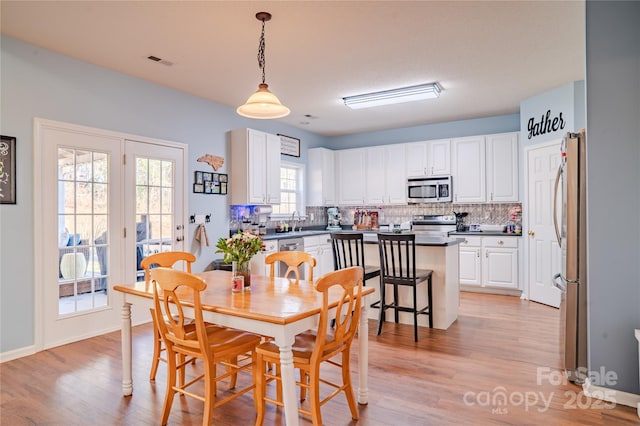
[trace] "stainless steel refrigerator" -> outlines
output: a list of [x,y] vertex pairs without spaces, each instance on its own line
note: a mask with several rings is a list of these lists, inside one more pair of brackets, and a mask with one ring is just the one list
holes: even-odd
[[[587,237],[586,206],[586,134],[584,129],[577,133],[567,133],[562,142],[561,154],[563,158],[557,174],[554,203],[554,221],[557,237],[562,253],[562,271],[554,276],[554,285],[561,290],[560,319],[560,349],[568,379],[578,384],[583,383],[587,375],[587,292],[586,257]],[[557,215],[558,189],[561,184],[561,218]]]

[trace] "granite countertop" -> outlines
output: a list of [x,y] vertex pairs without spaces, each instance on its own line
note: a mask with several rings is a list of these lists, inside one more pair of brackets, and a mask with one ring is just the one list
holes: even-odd
[[[348,229],[344,229],[341,231],[331,231],[324,229],[306,229],[306,230],[294,232],[276,233],[270,233],[261,237],[264,241],[306,237],[310,236],[326,234],[333,232],[362,232],[364,235],[364,242],[373,244],[377,243],[377,231],[353,231]],[[459,244],[464,240],[461,238],[454,238],[422,237],[418,236],[416,239],[416,246],[447,246]]]
[[523,233],[509,233],[497,231],[464,231],[460,232],[458,231],[452,231],[447,235],[454,236],[500,236],[517,237],[521,237]]

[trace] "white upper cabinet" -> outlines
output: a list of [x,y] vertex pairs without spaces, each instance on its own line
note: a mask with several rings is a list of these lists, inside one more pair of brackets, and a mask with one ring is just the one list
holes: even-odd
[[251,129],[238,129],[231,132],[231,167],[230,186],[231,204],[280,204],[280,140],[278,136]]
[[451,144],[449,139],[443,140],[427,141],[428,153],[428,170],[431,176],[446,176],[451,174],[451,150],[450,146]]
[[517,202],[519,198],[518,189],[518,136],[516,132],[483,136],[452,139],[452,167],[454,203],[501,202]]
[[313,206],[334,206],[337,204],[335,183],[335,151],[324,148],[313,148],[308,150],[308,205]]
[[365,169],[366,149],[360,148],[355,149],[349,149],[337,151],[336,154],[338,183],[337,187],[338,191],[338,204],[343,205],[363,205],[365,198]]
[[474,137],[460,138],[452,139],[451,143],[452,161],[452,170],[453,202],[458,203],[474,203],[486,201],[485,168],[485,136],[476,136]]
[[365,176],[366,180],[365,191],[365,204],[369,205],[394,204],[402,204],[406,203],[406,197],[405,193],[406,183],[405,152],[403,144],[382,146],[368,148],[366,151],[366,169]]
[[487,202],[516,202],[519,198],[518,186],[519,182],[518,175],[518,133],[506,133],[486,136],[486,161],[487,167],[486,176],[487,198]]
[[430,141],[405,143],[406,157],[406,177],[443,176],[451,174],[450,140],[448,139]]

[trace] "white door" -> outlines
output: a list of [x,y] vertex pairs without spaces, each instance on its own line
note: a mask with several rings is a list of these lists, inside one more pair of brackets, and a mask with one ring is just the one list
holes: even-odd
[[[102,334],[119,328],[121,316],[121,297],[111,290],[115,284],[134,281],[136,276],[135,238],[123,238],[128,223],[136,224],[135,202],[127,199],[126,194],[135,192],[136,180],[123,169],[123,153],[130,144],[122,135],[112,132],[37,119],[35,129],[35,186],[40,189],[36,192],[34,217],[36,241],[35,261],[36,295],[36,345],[44,349]],[[165,167],[163,171],[181,185],[177,192],[182,200],[183,160],[169,171]],[[148,313],[134,311],[133,321],[148,321]],[[146,143],[146,155],[151,158],[153,144]],[[154,225],[153,218],[149,216],[148,224]],[[183,155],[183,148],[175,148],[177,152]],[[125,241],[133,241],[128,250]],[[155,213],[153,206],[150,213]]]
[[526,222],[528,246],[528,284],[530,300],[546,304],[555,307],[559,307],[560,301],[560,291],[553,286],[552,279],[553,275],[561,270],[561,251],[557,242],[553,222],[553,193],[556,174],[561,159],[560,152],[560,140],[531,147],[526,150],[527,178],[527,197],[525,209],[527,216]]
[[126,223],[125,242],[126,246],[125,271],[136,271],[137,281],[144,280],[144,273],[140,266],[141,260],[151,254],[184,249],[184,222],[186,201],[184,191],[184,179],[183,150],[175,147],[150,143],[126,140],[125,145],[125,213]]

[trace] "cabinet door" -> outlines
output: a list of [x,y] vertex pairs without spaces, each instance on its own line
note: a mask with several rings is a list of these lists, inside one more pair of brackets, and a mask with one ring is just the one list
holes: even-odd
[[335,188],[335,152],[325,148],[313,148],[308,150],[308,204],[311,206],[332,206],[336,205]]
[[404,145],[396,145],[394,146],[386,146],[384,150],[385,166],[385,193],[386,197],[384,201],[389,204],[406,204],[406,168],[405,170],[406,158]]
[[509,133],[505,134],[490,135],[486,137],[486,159],[487,167],[486,174],[487,196],[487,201],[494,202],[518,201],[518,138],[517,133]]
[[451,150],[450,139],[443,140],[429,141],[428,144],[428,171],[430,176],[446,176],[451,174]]
[[[280,204],[280,139],[277,135],[269,134],[265,134],[265,157],[264,170],[265,192],[264,196],[266,204]],[[248,172],[253,173],[250,169]]]
[[483,277],[483,285],[488,286],[518,289],[518,250],[510,248],[496,248],[490,247],[483,249],[484,254]]
[[365,204],[382,204],[385,202],[386,190],[386,163],[385,154],[386,152],[384,147],[373,147],[366,150],[366,156],[365,175],[366,179],[365,198]]
[[365,149],[349,149],[337,151],[339,184],[339,204],[344,205],[363,205],[365,196]]
[[454,202],[459,203],[482,202],[486,201],[485,190],[485,139],[483,135],[479,137],[474,137],[455,139],[451,140],[452,148],[452,169]]
[[427,157],[428,155],[426,142],[415,142],[404,144],[406,155],[406,177],[422,177],[428,175],[427,166]]
[[267,192],[266,169],[267,146],[265,133],[249,129],[248,132],[248,149],[247,153],[248,157],[248,162],[246,172],[248,175],[248,203],[266,203],[266,190]]
[[482,282],[480,248],[478,247],[461,247],[459,249],[459,279],[461,284],[474,285],[480,286]]

